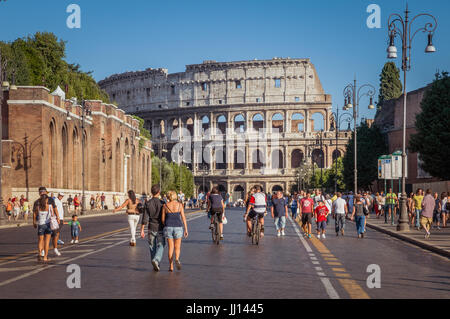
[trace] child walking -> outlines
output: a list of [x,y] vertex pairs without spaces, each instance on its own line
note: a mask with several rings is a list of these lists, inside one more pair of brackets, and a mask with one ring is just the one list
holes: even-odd
[[75,244],[79,242],[79,232],[82,231],[81,225],[79,221],[76,219],[78,218],[76,214],[75,213],[72,217],[72,220],[64,224],[70,225],[71,227],[71,234],[72,238],[71,242],[72,244],[75,243]]
[[317,236],[320,240],[322,234],[322,238],[325,239],[325,235],[327,223],[327,218],[330,212],[324,201],[322,199],[319,201],[319,205],[315,208],[315,211],[314,211],[317,223]]

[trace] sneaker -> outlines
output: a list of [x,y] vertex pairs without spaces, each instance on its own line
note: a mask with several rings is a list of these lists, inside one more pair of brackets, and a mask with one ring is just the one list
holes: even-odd
[[213,230],[213,224],[210,224],[209,229],[209,230]]
[[73,244],[74,242],[73,238],[70,243]]
[[61,254],[57,248],[54,248],[54,252],[57,256],[61,256]]
[[361,233],[361,238],[364,238],[364,233]]
[[43,250],[41,250],[41,256],[44,257],[45,255],[45,251]]
[[336,236],[339,236],[339,232],[336,232]]
[[60,245],[64,245],[65,243],[61,240],[59,239],[57,243]]
[[175,265],[176,263],[177,270],[181,270],[181,264],[179,260],[175,260]]
[[158,271],[160,270],[159,263],[157,261],[153,260],[151,261],[153,262],[151,262],[153,266],[154,270],[154,271]]
[[220,236],[220,240],[223,240],[224,239],[224,235],[223,234]]
[[308,234],[308,238],[311,239],[311,234]]
[[325,239],[326,238],[325,234],[322,234],[322,238]]
[[77,240],[74,241],[75,245],[76,244],[80,242]]
[[281,232],[282,237],[283,236],[285,236],[285,231],[283,229]]
[[437,225],[437,230],[441,230],[442,229],[438,226]]
[[280,237],[281,235],[281,233],[279,232],[277,232],[277,237]]
[[342,229],[341,232],[342,236],[344,236],[344,229]]

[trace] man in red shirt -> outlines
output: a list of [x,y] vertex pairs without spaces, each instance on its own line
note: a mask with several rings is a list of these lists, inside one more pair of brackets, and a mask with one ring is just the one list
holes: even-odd
[[326,239],[325,234],[327,222],[327,217],[329,213],[329,210],[326,205],[325,205],[323,200],[320,200],[318,205],[315,210],[315,216],[317,223],[317,236],[320,240],[322,233],[322,238]]
[[300,214],[302,222],[302,227],[306,236],[311,239],[311,227],[312,217],[314,202],[311,197],[311,193],[307,192],[306,197],[301,199],[300,206]]

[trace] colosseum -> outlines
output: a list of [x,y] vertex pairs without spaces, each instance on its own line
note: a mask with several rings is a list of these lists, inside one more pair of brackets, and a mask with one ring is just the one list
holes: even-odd
[[[183,162],[193,171],[197,192],[210,189],[216,184],[222,192],[233,194],[233,201],[243,197],[250,187],[257,184],[269,192],[280,188],[289,192],[299,188],[299,178],[296,169],[306,162],[315,162],[319,168],[330,167],[335,158],[343,155],[347,141],[352,133],[342,130],[337,138],[332,128],[332,97],[325,93],[315,68],[309,59],[275,58],[270,60],[255,60],[232,62],[205,61],[201,64],[187,65],[185,72],[169,74],[167,69],[161,68],[113,75],[99,82],[100,86],[107,92],[112,100],[128,113],[137,115],[145,119],[145,127],[151,131],[153,149],[156,156],[163,156],[170,160]],[[182,160],[178,159],[178,154],[182,155]]]

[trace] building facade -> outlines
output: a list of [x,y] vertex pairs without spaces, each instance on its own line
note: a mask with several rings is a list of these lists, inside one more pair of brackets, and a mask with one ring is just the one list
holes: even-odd
[[332,100],[330,95],[325,94],[314,65],[307,59],[274,58],[270,60],[258,60],[231,62],[205,61],[201,64],[187,65],[185,72],[169,74],[167,69],[148,69],[143,71],[112,75],[98,83],[119,106],[128,113],[135,114],[145,119],[145,126],[152,132],[152,141],[155,154],[180,162],[177,154],[182,154],[182,161],[193,170],[197,191],[210,189],[214,185],[218,185],[221,191],[233,194],[233,199],[242,198],[244,193],[257,184],[267,191],[278,189],[291,191],[300,184],[295,170],[305,161],[313,161],[323,168],[331,166],[333,159],[343,155],[350,132],[340,132],[336,151],[335,132],[330,132]]
[[[402,151],[403,103],[403,95],[398,98],[386,101],[380,110],[376,114],[374,125],[378,126],[385,135],[386,133],[389,149],[390,154],[396,151]],[[419,154],[415,153],[409,152],[407,147],[407,168],[406,193],[415,192],[419,187],[424,189],[430,188],[434,191],[441,193],[450,190],[450,181],[441,181],[431,176],[421,168],[420,163]],[[416,115],[421,112],[421,102],[426,92],[429,87],[427,86],[407,93],[406,132],[406,145],[408,146],[411,135],[416,133],[415,123]],[[399,189],[399,182],[397,180],[393,181],[394,189]],[[384,189],[381,180],[376,184],[380,190]]]
[[91,194],[105,193],[108,206],[112,208],[112,195],[117,194],[123,199],[128,189],[133,189],[138,193],[149,192],[151,180],[151,147],[150,140],[140,144],[139,122],[114,105],[93,100],[84,102],[90,113],[85,119],[84,130],[81,123],[82,107],[74,100],[65,100],[63,92],[59,89],[52,93],[45,87],[19,87],[15,90],[4,90],[2,107],[3,123],[3,154],[2,189],[4,201],[10,197],[24,195],[31,200],[38,198],[38,187],[43,185],[51,192],[63,192],[67,194],[82,194],[82,138],[85,145],[84,159],[85,171],[85,187],[87,200]]

